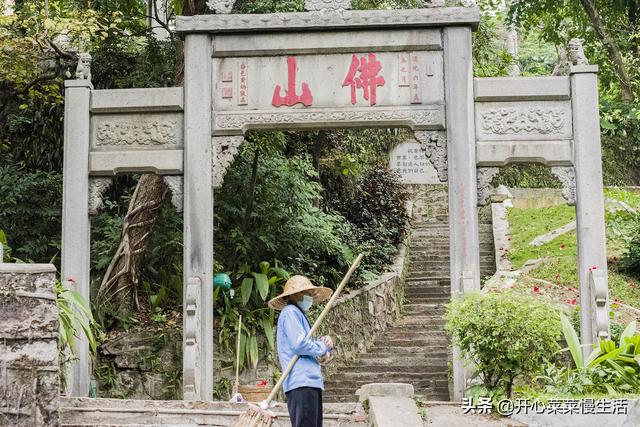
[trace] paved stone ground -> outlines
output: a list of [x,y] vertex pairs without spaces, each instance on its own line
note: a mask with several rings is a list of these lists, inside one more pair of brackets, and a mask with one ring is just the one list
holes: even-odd
[[509,418],[499,418],[496,416],[480,414],[464,414],[462,409],[456,405],[436,405],[426,407],[426,420],[424,424],[428,426],[473,427],[526,427],[526,425],[515,421]]
[[[370,349],[354,361],[343,366],[326,381],[324,399],[329,402],[347,402],[356,400],[355,391],[364,384],[391,382],[409,383],[413,385],[416,393],[428,400],[449,401],[448,361],[451,357],[444,329],[444,304],[448,303],[450,298],[448,200],[446,185],[422,186],[418,191],[414,206],[413,232],[409,258],[409,272],[405,288],[404,317],[396,322],[377,338]],[[494,274],[495,266],[491,223],[481,223],[480,229],[481,251],[481,276]]]

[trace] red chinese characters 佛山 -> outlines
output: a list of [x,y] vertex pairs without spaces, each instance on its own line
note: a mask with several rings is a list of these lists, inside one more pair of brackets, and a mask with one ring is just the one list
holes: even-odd
[[357,101],[356,89],[362,89],[364,99],[369,101],[371,106],[376,105],[377,101],[377,87],[385,86],[385,77],[377,75],[383,68],[373,52],[365,56],[359,58],[354,54],[346,77],[343,82],[342,87],[350,86],[351,90],[351,104],[355,105]]
[[281,94],[281,85],[275,85],[272,101],[272,105],[276,107],[284,106],[292,106],[301,102],[304,106],[312,106],[313,98],[309,87],[306,82],[301,82],[301,95],[296,94],[296,79],[297,67],[296,58],[292,56],[287,57],[288,73],[287,88],[283,97]]

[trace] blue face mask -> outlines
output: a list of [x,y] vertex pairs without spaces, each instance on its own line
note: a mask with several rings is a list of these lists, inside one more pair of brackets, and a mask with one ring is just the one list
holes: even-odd
[[304,295],[302,299],[296,303],[297,305],[301,310],[305,312],[309,310],[313,303],[313,297],[306,295]]

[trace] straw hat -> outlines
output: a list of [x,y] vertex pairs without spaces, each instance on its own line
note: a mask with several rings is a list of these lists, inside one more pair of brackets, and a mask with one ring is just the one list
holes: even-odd
[[282,310],[287,305],[286,298],[291,295],[306,291],[306,294],[314,298],[313,299],[314,303],[320,303],[330,298],[333,292],[331,289],[324,287],[320,287],[314,286],[308,278],[300,275],[295,275],[288,279],[281,294],[275,297],[268,302],[268,307],[278,310]]

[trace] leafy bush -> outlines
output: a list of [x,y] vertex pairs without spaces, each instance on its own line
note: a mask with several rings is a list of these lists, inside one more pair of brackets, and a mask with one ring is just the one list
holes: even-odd
[[363,270],[368,270],[374,273],[382,271],[392,260],[397,251],[397,247],[404,237],[406,233],[409,221],[406,205],[409,195],[405,188],[400,182],[397,174],[386,167],[378,166],[365,172],[358,181],[355,193],[339,199],[331,199],[327,202],[348,220],[353,226],[347,238],[355,252],[365,252],[366,256],[363,263]]
[[630,234],[627,244],[628,244],[627,249],[621,260],[621,264],[623,269],[635,275],[640,278],[640,215],[636,214],[634,219],[635,225],[631,225],[634,229]]
[[636,321],[631,322],[620,335],[618,343],[610,339],[600,340],[598,345],[585,360],[582,355],[581,346],[577,332],[569,320],[565,316],[561,315],[563,333],[575,367],[558,367],[554,365],[548,365],[545,370],[545,375],[540,377],[546,392],[560,394],[572,394],[576,395],[602,393],[615,395],[621,393],[638,393],[640,389],[640,368],[638,360],[640,356],[640,336],[636,332]]
[[8,238],[8,244],[12,249],[12,256],[25,262],[50,262],[60,250],[61,229],[62,175],[54,172],[29,172],[11,165],[0,167],[0,223]]
[[532,297],[511,291],[485,293],[471,293],[460,299],[454,299],[447,307],[447,321],[446,330],[455,344],[459,345],[462,353],[475,363],[485,387],[498,395],[506,394],[510,398],[514,381],[518,377],[530,377],[539,372],[544,360],[559,349],[558,341],[561,331],[560,321],[557,313],[550,305]]
[[247,145],[227,173],[223,186],[215,195],[214,227],[216,259],[222,262],[226,270],[235,270],[242,264],[256,265],[264,259],[278,259],[287,269],[311,276],[317,284],[336,283],[352,255],[349,248],[340,237],[348,226],[344,218],[338,215],[322,211],[318,206],[321,199],[322,187],[315,180],[317,175],[309,160],[303,157],[286,158],[279,150],[263,151],[257,144]]

